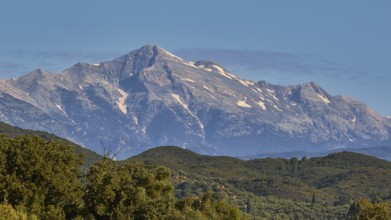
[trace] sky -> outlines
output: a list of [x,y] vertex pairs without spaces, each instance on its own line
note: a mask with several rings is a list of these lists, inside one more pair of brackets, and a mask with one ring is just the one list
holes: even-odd
[[257,80],[265,80],[273,84],[284,85],[293,85],[312,81],[317,83],[332,95],[345,95],[366,103],[377,112],[385,116],[391,116],[391,38],[391,1],[335,0],[321,1],[305,0],[289,1],[275,0],[211,1],[199,0],[195,1],[173,0],[160,1],[104,0],[19,0],[7,1],[0,1],[0,80],[21,76],[39,68],[54,72],[59,72],[79,62],[95,63],[112,59],[148,44],[155,44],[179,56],[189,60],[210,60],[219,63],[232,72],[246,79]]

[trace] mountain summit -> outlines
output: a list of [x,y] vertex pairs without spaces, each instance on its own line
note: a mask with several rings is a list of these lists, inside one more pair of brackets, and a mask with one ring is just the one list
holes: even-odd
[[97,64],[79,63],[57,74],[51,74],[39,69],[20,78],[0,81],[0,120],[24,128],[48,131],[100,152],[105,148],[112,148],[114,152],[120,150],[120,158],[124,158],[152,147],[164,145],[178,145],[204,153],[237,156],[254,155],[258,153],[304,150],[319,151],[339,147],[359,147],[391,144],[391,121],[372,111],[369,107],[362,103],[343,96],[332,96],[315,83],[309,83],[293,86],[280,86],[261,81],[257,82],[243,79],[215,63],[207,61],[186,61],[155,45],[147,45],[118,58]]

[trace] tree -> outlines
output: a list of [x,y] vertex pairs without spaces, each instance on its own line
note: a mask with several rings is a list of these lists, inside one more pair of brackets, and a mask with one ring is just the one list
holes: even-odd
[[289,163],[292,167],[292,173],[295,174],[296,174],[296,173],[298,169],[298,159],[296,157],[292,157],[289,161]]
[[300,162],[299,161],[300,169],[306,169],[307,167],[308,160],[306,156],[303,156]]
[[86,175],[80,175],[81,158],[75,153],[75,149],[61,142],[44,140],[36,136],[25,136],[14,138],[0,136],[0,203],[5,202],[0,207],[0,219],[103,219],[232,219],[240,219],[244,218],[238,207],[227,203],[225,193],[217,193],[205,192],[201,198],[194,196],[185,198],[177,203],[174,198],[170,169],[155,165],[147,165],[141,162],[118,162],[105,158],[93,164]]
[[[194,196],[188,196],[181,200],[176,203],[176,208],[179,212],[179,214],[177,213],[174,219],[215,219],[224,220],[222,219],[232,220],[247,219],[247,216],[243,215],[240,211],[238,207],[234,205],[228,204],[226,200],[214,200],[213,195],[209,190],[203,194],[201,198]],[[181,216],[181,218],[177,216]]]
[[140,162],[127,163],[123,165],[119,165],[106,157],[103,161],[95,163],[91,168],[90,173],[86,176],[87,184],[87,188],[85,196],[85,200],[87,205],[87,213],[91,213],[96,219],[158,219],[166,218],[173,213],[174,206],[173,187],[170,178],[170,171],[166,168],[155,166],[147,166]]
[[252,205],[250,199],[251,198],[248,198],[246,204],[246,212],[249,214],[253,213],[252,212]]
[[359,200],[350,205],[350,207],[347,215],[347,219],[350,220],[364,220],[369,219],[378,220],[391,219],[391,213],[390,208],[388,203],[372,203],[369,201],[365,199],[359,199]]
[[314,205],[316,202],[316,196],[314,191],[312,195],[311,206],[315,206]]
[[82,200],[83,188],[79,178],[80,174],[79,166],[81,163],[81,159],[75,152],[74,148],[57,141],[47,141],[37,136],[24,136],[13,138],[4,136],[0,136],[0,186],[2,190],[0,192],[0,201],[6,201],[14,207],[19,206],[25,207],[29,213],[35,214],[42,219],[50,218],[50,213],[55,214],[57,219],[62,216],[65,218],[72,218],[76,216],[83,203]]

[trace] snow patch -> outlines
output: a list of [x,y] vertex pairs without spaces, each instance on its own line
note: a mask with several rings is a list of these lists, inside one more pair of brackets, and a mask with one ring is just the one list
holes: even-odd
[[264,102],[260,101],[259,100],[257,104],[264,110],[266,110],[266,106],[265,106]]
[[118,99],[117,104],[120,110],[125,114],[127,114],[127,110],[126,107],[127,107],[125,103],[127,96],[128,98],[128,93],[127,93],[121,89],[118,89],[118,91],[121,95],[122,96]]
[[213,92],[213,90],[205,86],[203,86],[203,88],[211,92]]
[[194,113],[192,113],[188,107],[188,105],[181,101],[180,97],[178,96],[180,95],[175,94],[171,94],[172,97],[186,110],[189,114],[195,118],[199,125],[201,129],[204,129],[204,126],[199,119]]
[[178,60],[183,61],[183,59],[167,51],[163,49],[162,49],[165,53],[173,58],[178,59]]
[[239,82],[243,85],[248,87],[249,86],[253,86],[254,84],[254,82],[250,81],[243,80],[239,80]]
[[137,117],[133,115],[132,119],[133,117],[133,121],[137,126],[138,124],[138,118]]
[[79,84],[79,89],[82,90],[83,90],[83,87],[80,85]]
[[184,62],[185,66],[186,65],[197,69],[200,68],[195,65],[195,62]]
[[92,64],[90,65],[96,66],[100,66],[100,64]]
[[273,93],[272,98],[275,99],[276,101],[280,101]]
[[209,68],[205,67],[205,65],[199,65],[198,67],[203,69],[209,72],[212,72],[213,70]]
[[189,111],[188,106],[189,105],[187,105],[181,101],[179,95],[175,94],[171,94],[171,95],[182,107],[188,111]]
[[352,120],[351,120],[354,124],[356,121],[357,117],[354,115]]
[[275,104],[271,104],[275,109],[281,112],[283,112],[283,110],[282,110],[277,106]]
[[227,74],[229,76],[233,78],[237,78],[237,76],[228,72],[225,72],[225,74]]
[[322,101],[323,102],[326,104],[329,104],[330,102],[330,100],[326,97],[323,96],[319,94],[317,94],[318,96]]
[[248,87],[249,85],[246,84],[245,81],[241,80],[239,80],[239,84],[240,83],[243,85]]
[[274,93],[274,90],[266,89],[268,93]]
[[260,94],[258,91],[252,88],[252,91],[257,94]]
[[67,114],[61,106],[62,105],[56,104],[55,106],[66,116],[68,117],[68,115]]
[[225,73],[224,69],[216,65],[212,65],[217,71],[219,74],[229,79],[231,79],[233,78],[229,75]]
[[184,81],[186,81],[190,82],[195,83],[195,81],[189,78],[183,78]]
[[246,103],[247,99],[246,97],[245,100],[241,101],[243,100],[238,100],[236,103],[237,106],[245,108],[252,108],[252,106]]
[[264,100],[262,90],[261,90],[257,88],[256,89],[252,88],[251,89],[252,91],[258,95],[262,96],[262,100]]
[[211,65],[219,72],[225,73],[224,69],[219,66],[215,65]]
[[220,72],[218,71],[219,74],[229,79],[232,79],[232,77],[231,77],[227,74],[224,72]]

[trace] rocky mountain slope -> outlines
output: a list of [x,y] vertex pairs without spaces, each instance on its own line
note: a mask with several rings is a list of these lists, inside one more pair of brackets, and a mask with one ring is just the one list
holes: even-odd
[[215,63],[207,61],[192,62],[183,60],[155,45],[147,45],[118,58],[97,64],[79,63],[59,74],[52,74],[40,69],[19,78],[0,81],[0,120],[20,127],[48,131],[71,140],[99,152],[108,147],[114,152],[120,151],[119,157],[124,158],[152,147],[164,145],[176,145],[186,147],[202,153],[238,156],[246,156],[258,153],[292,151],[297,150],[320,151],[338,147],[361,147],[391,144],[391,121],[373,111],[365,104],[343,96],[332,96],[315,83],[309,83],[293,86],[283,86],[273,85],[263,81],[256,82],[242,79]]

